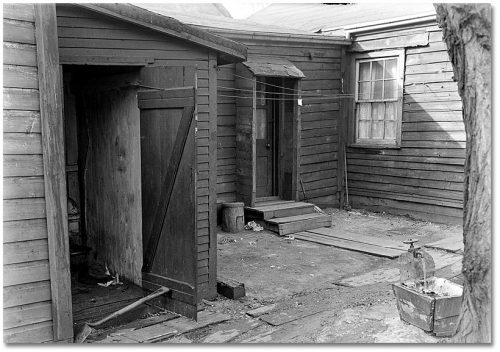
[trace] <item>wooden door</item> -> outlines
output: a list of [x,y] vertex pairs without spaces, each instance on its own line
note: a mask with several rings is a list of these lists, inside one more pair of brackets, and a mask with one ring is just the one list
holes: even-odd
[[144,256],[143,277],[143,287],[153,289],[161,285],[172,289],[171,295],[163,302],[167,309],[192,318],[196,318],[197,306],[197,236],[196,181],[195,104],[196,91],[193,86],[168,88],[177,84],[181,85],[188,81],[195,81],[194,71],[181,67],[155,67],[144,68],[141,74],[141,84],[149,89],[138,93],[138,103],[140,111],[142,199]]
[[276,145],[274,137],[274,116],[271,101],[268,101],[264,107],[257,107],[256,112],[256,197],[261,197],[274,196],[274,161],[275,145]]

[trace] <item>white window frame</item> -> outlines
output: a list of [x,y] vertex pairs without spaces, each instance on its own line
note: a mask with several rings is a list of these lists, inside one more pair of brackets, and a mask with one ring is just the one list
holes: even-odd
[[[401,148],[401,127],[402,121],[403,99],[404,70],[405,64],[405,52],[402,48],[401,50],[392,50],[352,54],[351,60],[352,76],[354,78],[352,85],[352,92],[354,92],[354,96],[352,108],[351,141],[350,146],[354,147],[373,148]],[[358,139],[358,118],[356,112],[356,105],[364,100],[358,100],[359,78],[359,63],[379,59],[388,59],[390,58],[397,58],[397,98],[391,99],[370,99],[369,102],[397,102],[397,107],[395,129],[395,140],[369,139]]]

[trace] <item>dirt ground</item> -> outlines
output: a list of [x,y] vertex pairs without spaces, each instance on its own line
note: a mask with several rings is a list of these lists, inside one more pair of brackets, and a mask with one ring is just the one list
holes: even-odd
[[[351,287],[342,284],[342,279],[368,273],[374,270],[393,272],[398,268],[397,261],[333,247],[282,237],[268,231],[256,232],[246,230],[236,235],[218,231],[218,274],[245,283],[246,297],[236,300],[231,300],[219,295],[216,301],[205,302],[207,310],[225,313],[232,317],[229,321],[193,332],[185,336],[182,342],[245,343],[255,342],[260,343],[439,343],[446,342],[447,338],[438,338],[400,320],[390,282],[369,282]],[[461,226],[437,224],[415,220],[410,218],[355,210],[350,212],[328,209],[327,213],[332,213],[332,225],[342,230],[363,229],[364,233],[400,241],[410,238],[419,238],[419,245],[461,233]],[[272,324],[246,315],[247,311],[272,304],[276,305],[272,312],[280,321],[293,320],[286,323]]]
[[[399,278],[399,265],[397,259],[390,259],[315,243],[303,241],[289,236],[281,237],[274,233],[266,231],[257,232],[246,230],[236,234],[225,233],[218,229],[218,276],[235,280],[244,284],[246,292],[245,297],[234,300],[219,295],[214,301],[202,301],[203,309],[197,322],[180,318],[150,326],[137,330],[124,326],[104,331],[93,339],[98,343],[130,343],[136,341],[185,344],[198,343],[258,343],[263,344],[286,343],[324,344],[341,343],[446,343],[450,339],[437,337],[405,322],[400,319],[392,286]],[[332,226],[345,233],[354,232],[401,242],[409,238],[417,238],[420,245],[446,238],[454,237],[461,240],[462,226],[443,225],[420,221],[405,217],[354,210],[349,212],[332,209],[325,209],[332,217]],[[428,247],[427,252],[434,258],[435,264],[455,279],[460,277],[462,254]],[[172,335],[164,335],[173,328],[177,331]],[[260,315],[249,311],[263,309]],[[159,322],[165,320],[159,315]]]

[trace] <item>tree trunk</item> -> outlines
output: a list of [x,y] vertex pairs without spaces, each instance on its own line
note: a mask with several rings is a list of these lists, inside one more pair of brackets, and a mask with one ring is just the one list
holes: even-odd
[[443,31],[443,35],[454,70],[454,75],[463,104],[463,116],[467,138],[465,169],[464,222],[464,255],[462,271],[464,278],[464,291],[460,316],[453,342],[468,343],[491,343],[491,165],[491,31],[491,6],[487,4],[463,4],[436,4],[438,22]]

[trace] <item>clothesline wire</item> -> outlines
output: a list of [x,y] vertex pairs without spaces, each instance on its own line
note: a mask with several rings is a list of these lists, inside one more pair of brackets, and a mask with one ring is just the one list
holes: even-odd
[[[351,97],[355,96],[352,94],[318,94],[306,93],[296,98],[310,98],[321,97],[330,98],[347,97]],[[222,91],[226,91],[245,92],[253,92],[253,90],[249,89],[237,88],[220,86],[216,86]],[[261,91],[256,91],[256,93],[262,94],[266,96],[270,96],[279,95],[287,97],[291,97],[295,95],[291,93],[276,93]]]
[[[287,90],[293,91],[299,93],[300,93],[300,91],[292,88],[288,88],[283,86],[270,84],[265,82],[259,81],[259,83],[264,85],[282,89]],[[254,79],[251,79],[247,77],[242,76],[232,73],[233,76],[236,77],[250,81],[254,82]]]
[[[248,99],[253,99],[253,96],[233,95],[218,94],[219,97],[237,98]],[[344,98],[351,98],[349,97],[339,97],[335,98],[329,97],[307,97],[301,99],[311,99],[330,100]],[[272,98],[266,97],[268,98],[258,98],[261,99],[266,100],[287,101],[296,101],[299,99],[295,98],[291,99],[285,98]]]

